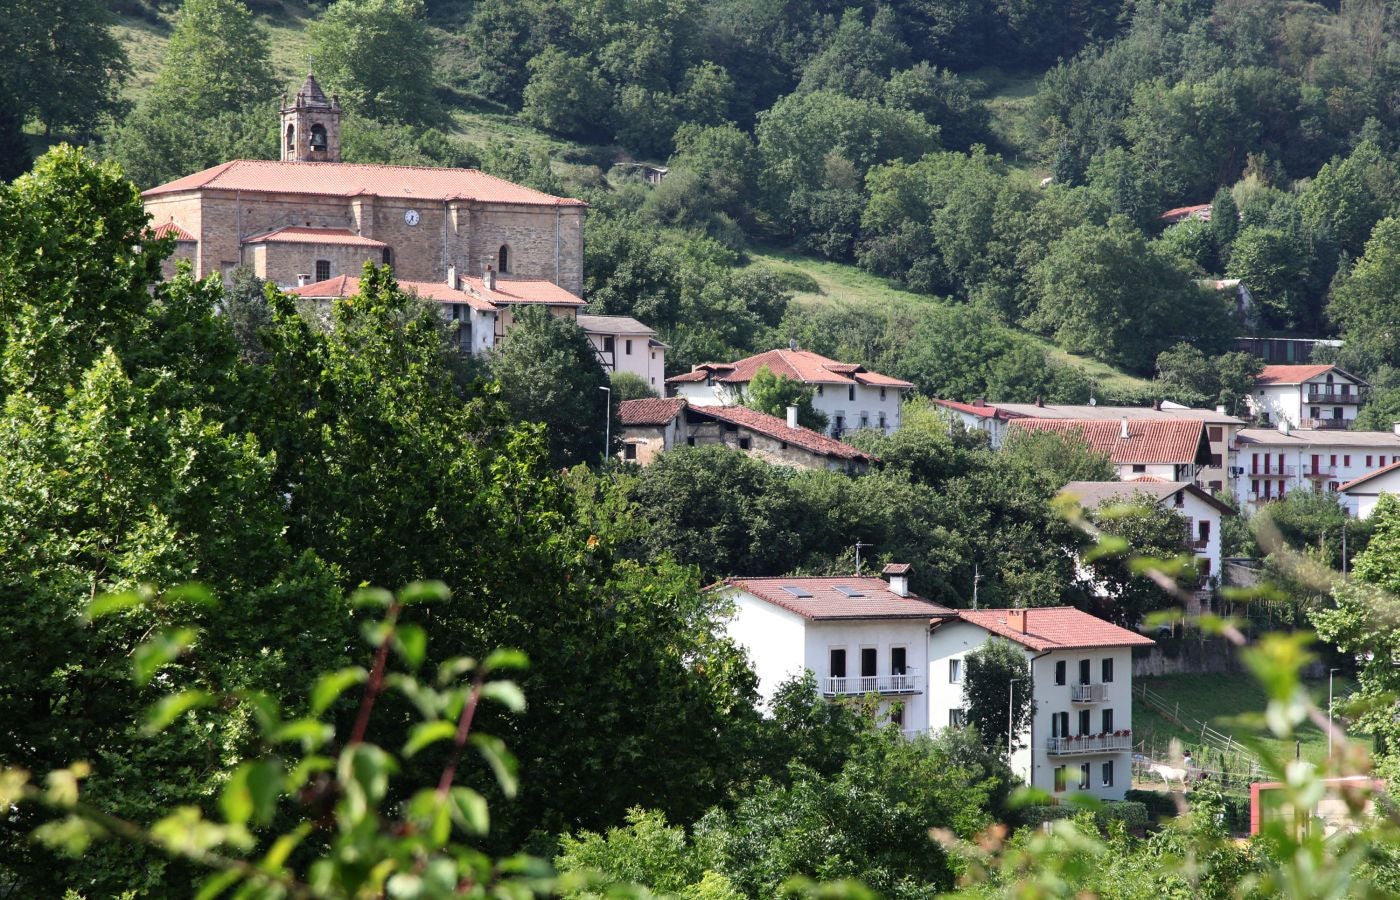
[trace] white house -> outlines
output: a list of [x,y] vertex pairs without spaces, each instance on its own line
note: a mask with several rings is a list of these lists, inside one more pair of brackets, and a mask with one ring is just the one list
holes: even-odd
[[1400,460],[1400,435],[1392,432],[1335,430],[1299,430],[1282,423],[1278,428],[1254,428],[1242,430],[1238,437],[1238,462],[1244,473],[1236,482],[1236,497],[1241,505],[1248,504],[1254,507],[1282,498],[1292,491],[1303,489],[1339,492],[1344,485]]
[[1203,587],[1210,587],[1209,579],[1218,579],[1222,571],[1221,548],[1222,518],[1235,515],[1233,509],[1196,485],[1188,482],[1167,482],[1148,477],[1132,481],[1098,482],[1077,481],[1066,484],[1061,490],[1061,495],[1071,497],[1086,510],[1094,510],[1106,505],[1127,504],[1144,496],[1159,505],[1172,509],[1187,520],[1183,544],[1195,555]]
[[757,672],[762,703],[769,704],[781,684],[810,670],[815,674],[820,692],[828,698],[876,695],[881,698],[881,714],[908,732],[924,732],[930,727],[924,668],[929,657],[929,620],[954,616],[953,611],[913,595],[908,589],[909,565],[891,565],[884,570],[890,580],[854,576],[828,577],[730,578],[713,588],[733,602],[733,612],[726,624],[728,634],[744,649]]
[[588,336],[607,372],[628,372],[636,375],[659,393],[665,388],[665,351],[669,347],[658,339],[655,331],[632,317],[579,314],[577,318],[578,325]]
[[1369,518],[1382,494],[1387,494],[1400,496],[1400,458],[1392,458],[1396,460],[1381,468],[1341,485],[1339,492],[1345,505],[1359,519]]
[[1197,482],[1202,468],[1213,461],[1206,424],[1195,419],[1134,419],[1124,416],[1117,421],[1098,419],[1074,419],[1014,418],[1007,422],[1007,436],[1014,435],[1018,430],[1044,431],[1080,437],[1094,450],[1107,456],[1121,480],[1150,476],[1173,482]]
[[799,381],[814,388],[813,407],[828,417],[830,436],[838,438],[849,429],[874,428],[887,434],[899,428],[902,399],[913,387],[912,383],[869,371],[857,364],[838,362],[812,352],[798,349],[795,344],[788,349],[772,350],[728,364],[706,363],[695,366],[691,372],[669,378],[666,382],[671,394],[686,398],[692,406],[737,406],[742,404],[747,386],[758,371],[765,367],[776,375]]
[[1022,648],[1028,662],[1030,684],[1016,684],[1017,691],[1029,688],[1036,708],[1028,731],[1019,736],[1022,747],[1011,757],[1012,770],[1027,783],[1059,797],[1076,792],[1119,801],[1130,786],[1132,745],[1132,647],[1151,645],[1150,639],[1068,606],[1024,609],[960,610],[953,616],[933,620],[929,635],[928,694],[930,722],[935,726],[962,724],[964,712],[963,683],[966,655],[997,635]]
[[1314,365],[1268,365],[1262,370],[1248,399],[1252,413],[1265,425],[1286,425],[1299,429],[1347,429],[1356,417],[1368,383],[1332,365],[1318,364]]

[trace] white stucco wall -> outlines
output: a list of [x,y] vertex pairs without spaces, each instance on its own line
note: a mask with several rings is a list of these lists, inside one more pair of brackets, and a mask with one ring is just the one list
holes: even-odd
[[1204,549],[1195,549],[1195,556],[1210,560],[1210,574],[1218,578],[1221,573],[1221,513],[1212,505],[1187,491],[1182,491],[1183,505],[1179,508],[1175,508],[1178,513],[1192,520],[1191,537],[1194,542],[1199,536],[1199,523],[1204,521],[1210,524],[1208,540]]
[[[824,384],[815,386],[813,408],[826,415],[829,421],[828,434],[835,436],[839,421],[845,433],[865,427],[878,430],[883,413],[886,434],[896,431],[901,423],[901,405],[906,389],[886,388],[882,397],[880,388],[861,385]],[[684,397],[696,406],[722,405],[737,405],[743,402],[743,385],[709,384],[701,383],[680,383],[673,386],[675,396]]]
[[766,708],[779,686],[793,677],[801,675],[807,664],[804,634],[807,622],[803,617],[756,598],[746,592],[731,590],[726,592],[735,604],[734,615],[726,621],[726,632],[745,652],[758,677],[761,703]]
[[[1339,486],[1393,462],[1400,461],[1400,437],[1392,444],[1362,446],[1346,443],[1346,431],[1338,431],[1336,443],[1318,445],[1284,446],[1269,444],[1242,444],[1237,464],[1246,471],[1235,481],[1237,501],[1241,504],[1259,504],[1278,498],[1279,486],[1283,485],[1286,493],[1318,487],[1325,491],[1334,483]],[[1309,478],[1308,473],[1313,471],[1313,455],[1318,456],[1317,465],[1323,469],[1336,469],[1320,479]],[[1266,477],[1264,459],[1266,453],[1269,458],[1270,477]],[[1284,467],[1285,477],[1278,477],[1280,466]],[[1270,490],[1266,499],[1265,491],[1266,481]]]
[[904,708],[903,730],[908,731],[923,731],[929,729],[927,689],[928,618],[910,619],[862,620],[829,620],[808,622],[805,637],[805,664],[816,674],[819,686],[830,676],[830,650],[846,649],[848,677],[860,676],[861,649],[872,648],[876,649],[877,676],[891,675],[891,648],[904,647],[906,659],[906,674],[918,676],[914,692],[897,696],[882,702],[882,711],[887,710],[891,702],[901,702]]

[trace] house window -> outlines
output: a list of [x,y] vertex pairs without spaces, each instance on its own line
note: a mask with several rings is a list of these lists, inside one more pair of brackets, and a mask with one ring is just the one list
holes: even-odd
[[1382,455],[1378,457],[1378,466],[1383,468],[1386,464],[1386,456]]
[[1146,464],[1132,464],[1132,472],[1136,474],[1145,473],[1146,471]]
[[1211,530],[1210,522],[1204,520],[1198,522],[1198,543],[1205,545],[1209,542]]
[[1078,786],[1079,790],[1088,790],[1091,785],[1091,778],[1090,774],[1091,768],[1091,764],[1083,762],[1080,766],[1080,776]]
[[890,707],[889,718],[892,725],[902,728],[904,722],[904,708],[902,704],[896,703]]
[[628,338],[625,342],[625,355],[632,355],[632,340]]
[[1368,469],[1372,468],[1373,464],[1372,463],[1373,457],[1369,455],[1366,458],[1366,462],[1365,464]]
[[886,388],[881,386],[879,395],[882,402],[886,399]]
[[1102,762],[1102,781],[1103,787],[1113,787],[1114,781],[1114,765],[1112,761]]
[[867,413],[862,413],[860,417],[860,428],[865,429],[869,427],[869,417]]
[[1079,684],[1089,684],[1091,681],[1091,661],[1088,659],[1083,659],[1079,661]]
[[838,438],[845,432],[845,420],[844,415],[838,414],[834,418],[832,429],[833,436]]
[[331,276],[331,263],[327,260],[317,260],[314,265],[315,279],[317,282],[328,280]]
[[1060,712],[1052,715],[1052,737],[1069,737],[1069,727],[1068,712]]
[[879,427],[882,432],[885,431],[887,426],[886,421],[886,413],[880,412],[878,418]]
[[392,266],[393,262],[393,253],[392,248],[386,247],[382,250],[381,257],[382,264],[386,266]]
[[861,648],[861,673],[862,677],[873,677],[877,675],[877,649],[872,647]]
[[1251,494],[1258,496],[1259,491],[1259,481],[1256,479],[1251,479]]
[[829,673],[832,678],[842,678],[846,677],[846,650],[843,648],[834,648],[829,651]]
[[1211,454],[1209,458],[1209,466],[1211,467],[1218,468],[1222,466],[1222,458],[1221,454]]
[[1061,660],[1056,662],[1055,669],[1055,685],[1066,685],[1067,671],[1067,661]]
[[1063,792],[1066,788],[1066,771],[1064,766],[1057,766],[1054,770],[1054,792]]
[[1078,716],[1078,735],[1082,736],[1091,734],[1091,710],[1080,710]]
[[1108,657],[1101,660],[1101,681],[1104,683],[1113,683],[1113,658]]
[[687,440],[687,446],[693,447],[696,446],[696,440],[694,436],[688,436],[686,440]]
[[1114,729],[1113,709],[1102,709],[1101,733],[1111,733]]
[[510,272],[509,263],[509,249],[507,245],[501,245],[498,251],[498,263],[497,268],[500,273],[504,274]]
[[1223,438],[1223,429],[1219,426],[1210,426],[1208,429],[1208,440],[1211,442],[1220,442]]
[[1351,463],[1350,462],[1350,455],[1343,455],[1343,465],[1346,467],[1350,467]]
[[854,402],[855,398],[855,389],[854,385],[848,386],[848,401]]
[[613,353],[615,350],[615,342],[613,336],[604,336],[603,341],[603,351],[606,353]]
[[624,460],[635,460],[637,457],[637,448],[635,444],[628,443],[624,447]]
[[1174,506],[1181,509],[1184,505],[1184,491],[1179,491],[1174,496]]
[[738,439],[739,448],[746,451],[751,449],[751,439],[748,437],[742,437]]
[[962,659],[949,659],[949,683],[954,684],[961,684],[963,679]]
[[1223,482],[1219,481],[1210,481],[1209,484],[1209,489],[1213,492],[1219,492],[1223,490]]
[[966,713],[964,709],[960,708],[949,709],[948,722],[949,727],[960,728],[965,726],[966,722]]
[[905,647],[892,647],[890,651],[890,671],[892,675],[903,675],[907,674],[907,652]]

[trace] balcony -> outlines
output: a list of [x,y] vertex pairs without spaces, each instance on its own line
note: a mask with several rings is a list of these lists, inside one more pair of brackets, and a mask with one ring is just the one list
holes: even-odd
[[1337,467],[1331,466],[1318,465],[1314,467],[1306,469],[1303,474],[1307,479],[1328,480],[1336,479],[1337,474]]
[[1258,471],[1250,472],[1248,477],[1253,478],[1265,479],[1274,478],[1292,478],[1296,476],[1297,472],[1297,467],[1293,465],[1282,465],[1271,471]]
[[1306,394],[1308,404],[1359,404],[1362,400],[1361,393],[1317,392]]
[[1105,684],[1072,684],[1071,689],[1071,700],[1075,703],[1097,703],[1105,700],[1107,692]]
[[890,695],[911,694],[920,693],[919,675],[915,674],[848,677],[830,677],[823,679],[823,694],[828,697],[843,696],[858,696],[873,693]]
[[1354,420],[1341,418],[1306,418],[1301,420],[1299,428],[1315,430],[1343,430],[1349,427]]
[[1088,735],[1073,737],[1049,737],[1046,742],[1046,748],[1050,755],[1062,756],[1098,754],[1131,750],[1131,733],[1126,731],[1104,735]]

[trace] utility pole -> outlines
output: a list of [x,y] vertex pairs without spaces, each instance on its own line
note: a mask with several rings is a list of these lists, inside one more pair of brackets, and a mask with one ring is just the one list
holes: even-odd
[[861,549],[874,546],[873,544],[865,543],[858,540],[855,544],[855,572],[858,578],[861,574]]
[[973,603],[973,610],[979,609],[978,603],[980,575],[980,564],[974,561],[974,580]]

